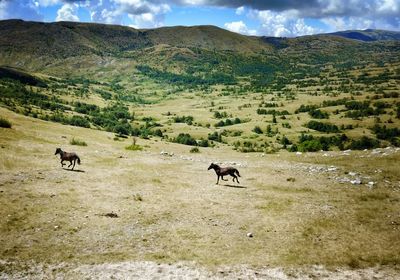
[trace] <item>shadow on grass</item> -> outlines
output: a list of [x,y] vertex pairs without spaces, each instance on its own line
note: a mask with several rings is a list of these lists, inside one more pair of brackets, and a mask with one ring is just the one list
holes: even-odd
[[248,188],[247,187],[239,185],[224,184],[222,186],[233,188],[242,188],[240,189],[244,188]]
[[62,168],[67,171],[76,172],[85,173],[85,171],[83,170],[76,169],[74,170],[66,168]]

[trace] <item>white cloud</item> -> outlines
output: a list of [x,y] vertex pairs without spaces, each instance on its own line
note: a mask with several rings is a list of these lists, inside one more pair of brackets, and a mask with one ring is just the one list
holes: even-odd
[[79,21],[79,17],[77,15],[78,6],[77,4],[73,4],[65,3],[57,12],[56,22],[57,21]]
[[249,29],[243,21],[238,21],[236,22],[224,23],[225,28],[233,32],[239,33],[247,35],[256,35],[256,30]]
[[267,10],[265,11],[259,11],[253,10],[250,14],[251,17],[258,20],[261,24],[260,29],[257,33],[269,36],[282,37],[287,37],[307,35],[317,33],[321,30],[319,30],[306,24],[303,18],[298,18],[298,11],[294,10],[290,10],[286,11],[280,13]]
[[245,7],[243,6],[239,7],[238,7],[235,12],[237,15],[242,15],[244,13],[245,9]]
[[164,20],[165,14],[172,10],[168,4],[153,1],[137,0],[102,0],[95,3],[95,1],[90,3],[88,8],[90,11],[92,21],[117,24],[127,24],[124,22],[124,15],[132,22],[127,25],[137,28],[146,28],[159,27],[164,25]]

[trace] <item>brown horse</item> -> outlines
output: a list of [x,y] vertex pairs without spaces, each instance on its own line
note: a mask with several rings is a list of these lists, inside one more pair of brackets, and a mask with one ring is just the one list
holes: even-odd
[[61,163],[62,167],[66,164],[63,163],[63,161],[69,161],[70,163],[71,164],[67,167],[69,168],[72,164],[72,170],[74,169],[76,161],[77,161],[80,166],[81,162],[81,161],[79,157],[76,153],[72,152],[71,153],[62,151],[61,148],[57,148],[55,154],[55,155],[60,154]]
[[230,167],[221,167],[216,164],[212,163],[211,164],[208,168],[208,170],[213,169],[214,169],[217,175],[217,184],[219,183],[219,179],[221,176],[222,180],[227,181],[227,179],[224,179],[223,176],[229,175],[233,177],[233,181],[234,183],[236,178],[237,183],[239,183],[238,178],[239,177],[241,177],[238,170],[236,168]]

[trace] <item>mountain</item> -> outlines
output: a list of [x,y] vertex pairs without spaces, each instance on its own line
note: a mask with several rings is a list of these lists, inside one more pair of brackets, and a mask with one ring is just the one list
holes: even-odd
[[[399,40],[388,40],[398,37],[400,33],[380,30],[350,31],[290,38],[284,38],[245,36],[213,26],[197,26],[187,27],[181,26],[152,29],[136,29],[124,26],[74,22],[57,22],[53,23],[31,22],[20,20],[5,20],[0,22],[0,65],[63,77],[88,75],[112,78],[131,75],[137,68],[154,79],[159,78],[160,74],[167,80],[178,80],[184,83],[188,80],[204,83],[212,79],[211,73],[219,73],[220,77],[216,81],[233,81],[233,76],[247,76],[262,83],[267,83],[276,77],[279,72],[284,73],[287,78],[311,71],[319,71],[318,67],[330,63],[334,65],[364,65],[374,63],[393,62],[399,51]],[[180,76],[179,78],[172,75],[196,75],[195,79]]]
[[361,30],[353,30],[330,33],[327,35],[337,36],[349,39],[357,40],[366,42],[377,41],[383,41],[392,40],[399,41],[400,39],[400,32],[394,31],[377,30],[371,29]]

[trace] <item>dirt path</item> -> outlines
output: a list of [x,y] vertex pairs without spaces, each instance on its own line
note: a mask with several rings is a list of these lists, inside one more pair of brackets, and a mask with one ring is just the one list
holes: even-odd
[[[162,264],[153,262],[122,262],[120,263],[109,263],[93,265],[76,265],[63,263],[59,265],[46,265],[30,264],[26,270],[22,271],[0,271],[0,279],[110,279],[264,279],[279,280],[302,279],[309,280],[314,279],[351,280],[378,279],[392,280],[399,279],[400,272],[389,268],[374,268],[351,270],[342,269],[328,270],[320,266],[315,266],[298,269],[268,268],[254,269],[244,266],[227,267],[229,266],[220,267],[211,271],[191,263]],[[1,267],[3,267],[11,264],[5,262],[0,262]]]

